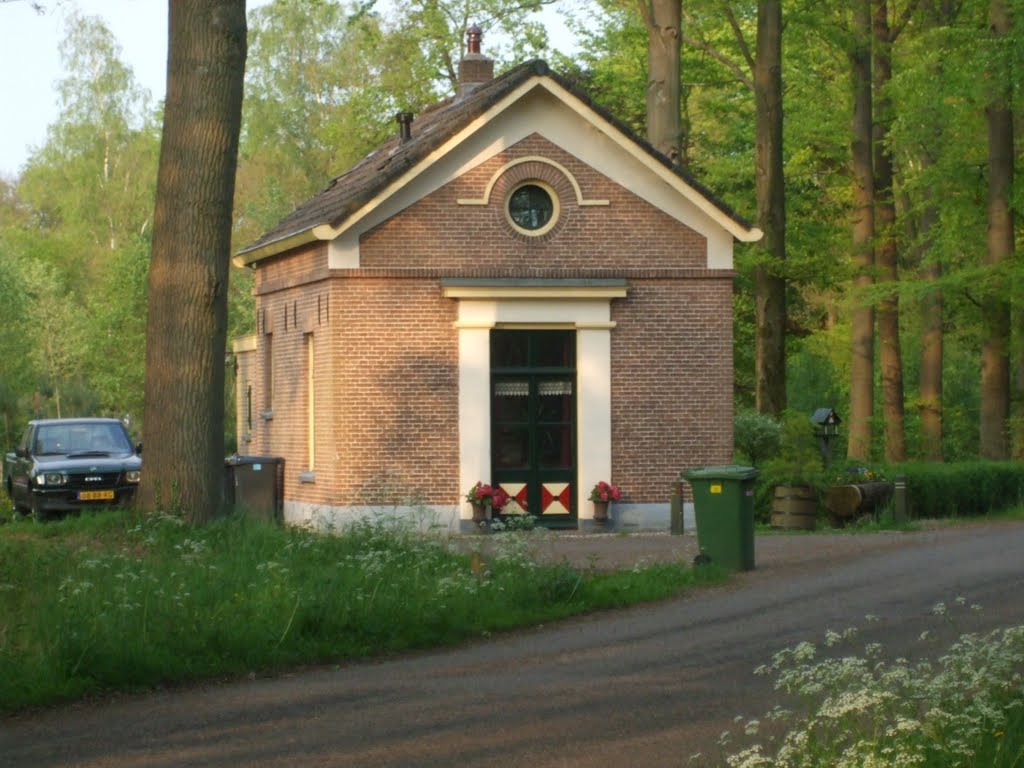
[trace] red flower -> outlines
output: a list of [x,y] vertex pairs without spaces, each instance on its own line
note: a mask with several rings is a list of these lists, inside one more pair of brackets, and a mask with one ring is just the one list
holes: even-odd
[[590,501],[601,502],[617,501],[621,500],[621,492],[619,487],[602,480],[597,483],[593,488],[589,496]]
[[482,482],[477,482],[467,493],[464,498],[469,502],[473,504],[478,504],[491,507],[496,510],[500,509],[508,502],[508,495],[501,489]]

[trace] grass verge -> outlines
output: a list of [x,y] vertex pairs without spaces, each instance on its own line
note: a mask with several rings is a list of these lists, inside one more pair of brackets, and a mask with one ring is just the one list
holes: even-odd
[[576,614],[665,598],[697,583],[721,580],[716,569],[662,564],[613,573],[578,570],[566,564],[540,566],[530,558],[524,533],[491,536],[487,556],[455,547],[447,537],[424,535],[396,522],[370,521],[332,536],[229,518],[197,529],[171,517],[142,519],[114,510],[41,525],[25,521],[0,527],[0,711],[10,711],[114,691],[142,690],[170,684],[278,670],[297,665],[340,661],[456,643],[498,631],[542,623]]

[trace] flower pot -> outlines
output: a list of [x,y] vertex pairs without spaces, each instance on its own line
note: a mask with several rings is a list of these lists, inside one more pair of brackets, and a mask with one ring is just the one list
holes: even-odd
[[609,510],[610,502],[604,501],[593,501],[594,513],[594,520],[600,522],[606,522],[609,518]]
[[489,519],[489,510],[486,505],[473,503],[472,505],[472,520],[477,523],[485,521]]
[[815,530],[818,501],[816,492],[813,487],[802,485],[779,485],[775,487],[771,515],[771,526],[775,528],[790,529]]

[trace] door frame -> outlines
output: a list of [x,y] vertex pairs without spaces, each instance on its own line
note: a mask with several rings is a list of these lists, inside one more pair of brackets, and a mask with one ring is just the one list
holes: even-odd
[[[616,324],[611,318],[611,300],[627,296],[626,280],[520,280],[447,278],[441,281],[443,295],[458,301],[458,317],[454,324],[458,337],[459,497],[479,481],[488,482],[491,469],[490,398],[490,330],[495,327],[518,328],[559,328],[576,330],[577,399],[577,489],[587,489],[600,480],[611,479],[611,333]],[[581,500],[577,505],[580,524],[593,518],[592,505]],[[460,517],[467,529],[471,526],[472,509],[466,500],[460,502]]]

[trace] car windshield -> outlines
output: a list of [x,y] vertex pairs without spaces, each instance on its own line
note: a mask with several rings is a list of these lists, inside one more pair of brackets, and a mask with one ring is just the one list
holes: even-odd
[[78,423],[47,425],[40,426],[37,432],[34,448],[35,455],[51,455],[85,453],[122,454],[132,452],[132,447],[124,429],[117,423],[101,423]]

